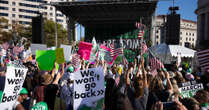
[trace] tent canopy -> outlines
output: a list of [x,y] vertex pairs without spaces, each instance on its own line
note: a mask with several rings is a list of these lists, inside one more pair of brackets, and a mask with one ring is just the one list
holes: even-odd
[[182,57],[194,57],[194,55],[196,51],[182,46],[176,45],[169,45],[169,49],[172,56],[177,57],[179,53],[181,56]]
[[176,59],[172,57],[177,57],[178,55],[182,56],[180,57],[193,58],[196,51],[182,46],[176,45],[168,45],[164,43],[163,44],[157,45],[150,48],[150,49],[154,56],[158,58],[163,62],[166,64],[169,64],[174,60]]

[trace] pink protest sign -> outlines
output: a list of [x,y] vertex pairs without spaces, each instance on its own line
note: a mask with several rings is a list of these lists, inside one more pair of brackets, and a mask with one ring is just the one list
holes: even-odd
[[[104,54],[104,59],[109,65],[112,65],[118,56],[118,55],[115,55],[115,56],[111,57],[110,52],[111,52],[111,49],[101,44],[100,49],[99,49],[99,52],[101,52],[101,54]],[[99,54],[100,54],[100,53]]]
[[89,60],[90,58],[92,47],[92,43],[89,43],[80,41],[79,46],[78,54],[82,57],[80,58],[83,58],[85,60]]

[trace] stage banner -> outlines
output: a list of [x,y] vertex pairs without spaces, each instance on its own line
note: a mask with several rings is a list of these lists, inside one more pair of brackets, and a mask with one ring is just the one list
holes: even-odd
[[104,100],[105,89],[104,86],[104,72],[103,67],[99,67],[97,68],[93,68],[86,70],[81,70],[76,72],[74,76],[74,110],[82,110],[91,108],[91,110],[101,110]]

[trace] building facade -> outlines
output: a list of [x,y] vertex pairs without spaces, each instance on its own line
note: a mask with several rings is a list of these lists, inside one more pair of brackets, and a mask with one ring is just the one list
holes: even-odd
[[209,40],[209,0],[198,0],[198,9],[194,12],[196,13],[198,17],[197,18],[198,29],[197,31],[198,35],[197,40],[197,48],[202,49],[204,49],[209,48],[209,42],[208,44]]
[[[61,0],[0,0],[0,17],[4,17],[4,18],[8,19],[9,24],[19,23],[20,24],[27,25],[31,24],[32,20],[32,17],[38,16],[39,12],[43,14],[43,17],[47,18],[47,19],[55,21],[55,9],[53,6],[47,5],[45,5],[51,3],[49,2],[54,2],[59,1]],[[56,15],[57,19],[56,21],[61,24],[66,28],[67,27],[66,18],[62,13],[57,11]],[[11,28],[10,26],[9,28]]]
[[[180,21],[180,34],[179,45],[187,47],[194,48],[196,47],[197,33],[197,23],[194,21],[182,19]],[[162,15],[160,15],[156,17],[155,21],[154,25],[155,23],[154,29],[155,27],[154,39],[155,37],[154,44],[157,45],[165,42],[166,30],[166,16]]]

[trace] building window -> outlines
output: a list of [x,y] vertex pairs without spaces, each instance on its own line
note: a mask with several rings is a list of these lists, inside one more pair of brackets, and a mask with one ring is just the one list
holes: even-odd
[[160,42],[156,42],[157,46],[159,43]]
[[53,10],[52,6],[51,8],[50,6],[50,10]]
[[15,24],[15,20],[12,20],[12,24]]
[[160,32],[158,31],[157,29],[156,33]]
[[63,20],[59,19],[57,19],[56,22],[63,22]]
[[53,13],[50,13],[50,16],[53,16]]
[[182,40],[182,37],[180,37],[180,40]]
[[8,4],[8,1],[6,1],[0,0],[0,3],[3,4]]
[[20,24],[24,24],[29,25],[31,23],[29,22],[23,21],[19,21]]
[[186,42],[188,40],[187,36],[186,38]]
[[15,14],[12,14],[12,17],[15,17]]
[[180,35],[182,35],[182,32],[180,32]]
[[0,6],[0,10],[8,10],[9,8],[8,7],[4,7]]
[[33,19],[32,18],[32,16],[20,15],[19,14],[19,18]]
[[191,36],[191,33],[189,33],[189,36]]
[[157,34],[156,38],[158,39],[159,37]]
[[194,36],[194,33],[191,35]]
[[191,40],[194,41],[194,38]]
[[40,12],[36,11],[29,10],[23,9],[19,9],[19,12],[29,13],[38,14]]
[[8,16],[8,13],[0,13],[0,16]]
[[191,38],[189,38],[189,41],[191,41]]
[[17,4],[14,2],[12,2],[12,5],[15,6]]
[[187,31],[186,34],[187,35],[188,35]]
[[16,9],[14,8],[12,8],[12,11],[16,11]]

